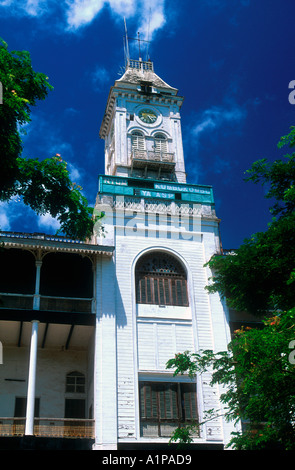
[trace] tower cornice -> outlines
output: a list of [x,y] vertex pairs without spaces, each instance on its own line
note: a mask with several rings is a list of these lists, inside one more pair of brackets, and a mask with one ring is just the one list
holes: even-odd
[[[100,138],[105,139],[109,129],[109,125],[113,112],[116,100],[119,97],[144,103],[154,103],[160,105],[176,105],[180,108],[185,97],[178,95],[178,89],[171,86],[164,81],[154,72],[153,63],[149,61],[145,61],[129,60],[125,72],[121,78],[117,80],[110,90],[105,111],[99,133]],[[148,84],[150,89],[149,92],[143,91],[144,84]]]
[[115,85],[111,88],[108,99],[107,104],[100,129],[99,134],[100,138],[104,139],[108,131],[109,124],[112,117],[117,97],[120,97],[125,99],[129,99],[141,103],[154,103],[160,105],[176,105],[180,108],[183,104],[184,98],[183,96],[175,95],[165,95],[160,93],[155,93],[148,96],[143,95],[138,93],[138,91],[131,88],[127,88],[120,86]]

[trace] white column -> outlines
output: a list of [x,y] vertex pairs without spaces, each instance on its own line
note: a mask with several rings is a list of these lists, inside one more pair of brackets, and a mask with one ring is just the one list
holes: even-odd
[[91,308],[91,313],[96,314],[96,257],[92,262],[93,283],[93,290]]
[[116,320],[115,297],[115,269],[113,260],[103,259],[97,261],[96,277],[97,279],[97,312],[96,323],[95,346],[94,396],[95,398],[94,415],[95,421],[95,443],[93,447],[94,450],[117,450],[118,431],[117,410],[117,368],[116,345]]
[[36,260],[36,274],[35,289],[34,298],[33,309],[35,310],[39,310],[40,308],[40,278],[42,262],[41,260]]
[[36,373],[37,357],[38,335],[38,328],[39,320],[33,320],[32,323],[31,346],[30,348],[29,371],[28,382],[27,399],[26,418],[25,435],[33,435],[34,425],[34,419],[35,397],[35,391]]

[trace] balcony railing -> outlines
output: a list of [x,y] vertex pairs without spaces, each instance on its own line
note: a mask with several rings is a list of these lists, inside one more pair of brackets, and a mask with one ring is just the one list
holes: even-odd
[[83,244],[83,241],[75,239],[71,239],[67,237],[61,236],[50,235],[43,233],[30,233],[20,232],[2,231],[1,229],[0,233],[0,237],[11,238],[29,239],[60,242],[74,244]]
[[137,150],[133,150],[131,156],[132,160],[140,160],[154,162],[161,162],[174,163],[174,153],[162,152],[147,151]]
[[32,309],[33,307],[33,298],[34,298],[33,294],[29,295],[19,294],[14,294],[0,293],[0,308],[11,309]]
[[40,296],[40,310],[49,311],[57,311],[79,313],[92,313],[92,299],[74,298],[63,298]]
[[[44,311],[55,311],[77,313],[92,313],[93,298],[76,298],[62,297],[44,296],[40,296],[40,305],[38,309]],[[34,295],[29,295],[6,293],[0,293],[0,308],[11,309],[33,309],[34,303]]]
[[[94,426],[94,419],[58,418],[35,418],[34,425],[34,436],[43,437],[75,438],[87,438],[94,439],[95,435]],[[25,418],[0,417],[0,436],[23,436],[25,433]]]
[[129,59],[127,65],[128,68],[131,68],[139,70],[144,70],[153,71],[153,62],[149,61],[145,61],[139,60]]

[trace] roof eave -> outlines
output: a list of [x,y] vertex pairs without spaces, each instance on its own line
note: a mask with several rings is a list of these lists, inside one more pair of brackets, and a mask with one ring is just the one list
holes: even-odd
[[3,247],[10,248],[35,249],[41,249],[46,251],[79,253],[82,254],[98,254],[112,256],[114,250],[114,246],[94,245],[78,241],[70,240],[56,239],[48,235],[39,234],[41,238],[34,237],[34,235],[24,234],[18,234],[18,236],[10,235],[4,235],[0,233],[0,243],[3,243]]

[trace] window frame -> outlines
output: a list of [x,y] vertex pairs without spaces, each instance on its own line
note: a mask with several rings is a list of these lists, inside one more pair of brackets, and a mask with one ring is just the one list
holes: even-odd
[[[165,426],[169,425],[178,427],[186,423],[197,423],[199,419],[198,416],[198,408],[196,384],[191,382],[179,382],[168,380],[162,381],[147,381],[145,380],[139,381],[139,405],[140,433],[141,437],[145,437],[144,428],[146,424],[154,425],[154,429],[157,429],[158,434],[152,437],[170,437],[172,429],[165,431]],[[190,412],[188,417],[186,414],[189,406]],[[189,400],[188,407],[184,400]],[[151,437],[149,433],[145,435]]]
[[145,137],[144,133],[140,130],[133,130],[131,133],[131,146],[132,154],[134,153],[145,154],[146,150],[146,146]]
[[167,154],[168,152],[168,141],[167,137],[164,133],[160,132],[157,132],[154,136],[154,152],[156,153],[163,154]]
[[[156,254],[152,253],[141,257],[136,264],[135,272],[136,294],[136,303],[139,304],[164,305],[166,306],[189,307],[189,300],[187,284],[187,276],[185,271],[180,262],[174,256],[163,253]],[[158,272],[154,270],[143,269],[143,265],[151,263],[152,258],[158,256],[159,261],[159,265],[168,260],[175,267],[174,271],[169,269],[164,270],[159,267]]]
[[[85,374],[82,373],[77,371],[73,371],[67,374],[66,373],[66,377],[65,392],[71,394],[85,394],[86,392],[86,378]],[[73,383],[68,383],[68,379],[73,379]],[[78,383],[79,379],[83,379],[83,383]],[[79,387],[84,388],[80,390],[79,391]],[[73,386],[73,389],[69,389],[69,387],[72,388]]]

